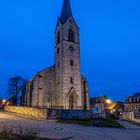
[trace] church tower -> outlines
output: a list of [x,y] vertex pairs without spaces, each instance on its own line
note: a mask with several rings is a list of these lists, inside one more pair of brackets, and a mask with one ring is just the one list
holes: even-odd
[[83,108],[82,103],[82,90],[81,92],[82,87],[81,83],[80,64],[80,50],[79,33],[79,29],[73,17],[70,2],[70,0],[64,0],[63,3],[61,15],[58,19],[56,27],[55,36],[55,75],[56,83],[55,81],[56,86],[55,99],[55,104],[56,108],[71,109],[81,109]]
[[63,0],[63,2],[62,11],[60,17],[58,19],[55,32],[55,50],[54,54],[55,58],[55,63],[54,65],[43,70],[38,73],[28,82],[23,91],[22,96],[22,104],[23,106],[27,106],[43,108],[61,109],[82,110],[90,110],[89,98],[88,87],[87,79],[83,76],[81,75],[80,70],[80,42],[79,37],[80,39],[79,29],[73,17],[72,11],[71,9],[70,0]]

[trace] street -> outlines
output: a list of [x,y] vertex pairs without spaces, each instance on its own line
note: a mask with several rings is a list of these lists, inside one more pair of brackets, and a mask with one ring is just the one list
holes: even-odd
[[78,125],[62,124],[58,123],[54,121],[35,120],[22,117],[3,112],[0,112],[0,125],[4,124],[3,123],[7,125],[18,126],[20,125],[24,127],[34,127],[39,128],[40,132],[40,136],[49,138],[56,139],[60,140],[65,138],[67,140],[67,139],[70,140],[140,140],[140,129],[123,129],[105,128],[101,128],[82,126]]

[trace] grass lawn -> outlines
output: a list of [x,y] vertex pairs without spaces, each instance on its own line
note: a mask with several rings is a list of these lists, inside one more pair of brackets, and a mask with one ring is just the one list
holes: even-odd
[[93,122],[100,122],[101,124],[100,128],[101,127],[105,127],[118,128],[123,128],[123,126],[122,126],[115,120],[108,119],[102,118],[96,118],[98,119],[88,120],[61,120],[57,121],[60,123],[73,124],[75,124],[87,126],[93,126],[92,123]]
[[91,122],[90,124],[90,120],[58,120],[58,123],[62,123],[71,124],[76,124],[81,125],[90,126]]

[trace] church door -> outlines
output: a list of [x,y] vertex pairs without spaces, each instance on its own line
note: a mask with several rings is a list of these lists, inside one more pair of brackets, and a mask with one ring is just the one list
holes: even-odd
[[69,109],[74,109],[74,96],[72,95],[70,95],[69,100]]

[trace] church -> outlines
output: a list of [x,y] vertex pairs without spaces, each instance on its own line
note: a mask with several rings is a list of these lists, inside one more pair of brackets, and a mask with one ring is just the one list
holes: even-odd
[[55,47],[54,45],[55,61],[54,59],[55,64],[50,67],[43,70],[36,74],[27,84],[23,89],[22,91],[21,104],[22,106],[42,108],[64,109],[79,110],[90,110],[89,99],[88,86],[87,81],[85,77],[81,75],[80,68],[80,39],[79,28],[74,19],[72,13],[70,2],[70,0],[63,0],[63,4],[61,14],[57,21],[55,33]]

